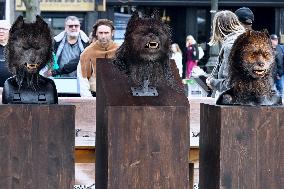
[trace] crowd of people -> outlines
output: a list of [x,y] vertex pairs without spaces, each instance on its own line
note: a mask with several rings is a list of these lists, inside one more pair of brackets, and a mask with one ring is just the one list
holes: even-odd
[[[114,32],[114,27],[113,22],[107,19],[100,19],[96,22],[90,35],[90,37],[83,32],[80,27],[80,22],[78,18],[74,16],[68,16],[65,20],[65,30],[54,37],[54,45],[53,60],[46,65],[39,73],[47,77],[73,77],[78,78],[80,85],[80,97],[89,97],[96,96],[96,58],[111,58],[113,57],[118,46],[112,39]],[[0,87],[2,87],[6,79],[12,76],[9,71],[4,55],[4,47],[8,41],[10,25],[6,20],[0,20],[0,68]]]
[[[80,96],[87,97],[96,96],[96,58],[110,58],[114,57],[115,53],[119,46],[113,40],[115,29],[112,21],[105,19],[100,19],[94,24],[93,29],[90,35],[86,35],[81,29],[80,20],[74,16],[68,16],[65,20],[65,30],[54,37],[54,44],[53,61],[48,64],[40,73],[47,77],[77,77],[80,84]],[[212,35],[208,45],[212,46],[217,44],[221,44],[221,49],[219,55],[218,61],[212,73],[206,80],[207,85],[218,94],[229,88],[228,83],[228,58],[233,44],[237,37],[247,30],[252,30],[252,26],[254,21],[254,14],[248,7],[243,7],[233,12],[228,10],[218,11],[213,18],[212,31]],[[192,70],[197,66],[200,59],[204,54],[202,48],[200,48],[195,39],[191,34],[186,37],[184,49],[180,47],[177,43],[173,43],[170,48],[171,52],[170,58],[174,60],[178,69],[181,78],[189,79],[192,75]],[[282,97],[283,94],[284,72],[283,57],[284,59],[284,48],[279,43],[279,38],[275,33],[270,36],[273,49],[275,52],[275,72],[274,76],[275,88]],[[0,87],[2,87],[6,79],[11,76],[5,63],[4,48],[7,43],[9,34],[10,24],[4,20],[0,20]]]

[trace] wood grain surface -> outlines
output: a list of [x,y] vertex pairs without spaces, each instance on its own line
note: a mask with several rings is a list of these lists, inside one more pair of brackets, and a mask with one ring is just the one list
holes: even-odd
[[1,188],[10,189],[69,189],[73,187],[74,183],[74,159],[75,107],[71,105],[0,105],[0,181]]
[[98,61],[97,66],[97,107],[96,140],[96,187],[103,189],[115,189],[119,188],[128,189],[171,189],[175,188],[182,189],[189,189],[189,167],[188,162],[189,140],[189,105],[187,99],[183,93],[179,93],[163,84],[158,88],[159,97],[133,97],[130,91],[131,83],[126,76],[117,70],[108,62]]
[[221,189],[234,189],[238,188],[261,189],[282,189],[284,185],[284,152],[283,148],[284,142],[284,108],[281,106],[277,107],[261,106],[256,107],[248,106],[220,106],[203,104],[201,106],[200,161],[200,188]]

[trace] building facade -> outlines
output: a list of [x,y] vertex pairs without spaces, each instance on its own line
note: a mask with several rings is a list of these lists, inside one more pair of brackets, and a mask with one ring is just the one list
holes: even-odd
[[[207,0],[157,0],[153,1],[147,0],[107,0],[106,8],[106,12],[102,12],[98,13],[98,18],[102,18],[106,17],[112,19],[116,25],[119,33],[116,36],[117,40],[122,40],[123,29],[126,26],[122,26],[120,21],[121,17],[129,17],[134,10],[138,10],[144,12],[150,11],[154,9],[158,9],[163,20],[170,25],[172,32],[172,41],[179,44],[181,48],[185,47],[185,37],[190,34],[194,36],[197,41],[205,51],[205,55],[200,64],[204,66],[208,59],[208,46],[207,44],[210,38],[211,26],[211,1]],[[249,7],[254,13],[255,17],[255,21],[252,29],[259,30],[267,29],[270,34],[274,33],[280,36],[281,42],[284,43],[284,1],[280,0],[248,0],[244,1],[240,0],[219,0],[218,5],[220,10],[229,10],[234,11],[239,8],[245,6]]]
[[[172,29],[172,41],[178,43],[182,48],[185,44],[185,37],[189,34],[194,36],[199,44],[202,43],[208,42],[210,37],[211,17],[210,11],[211,7],[211,0],[157,0],[153,1],[149,0],[80,0],[40,0],[41,4],[41,14],[53,29],[55,34],[62,30],[64,27],[64,18],[69,15],[74,15],[80,18],[83,30],[87,33],[91,32],[92,26],[98,18],[108,18],[113,20],[118,27],[117,30],[118,30],[116,38],[120,41],[123,36],[123,29],[127,23],[127,21],[132,12],[137,9],[144,12],[151,11],[151,9],[157,9],[159,10],[163,20],[169,24]],[[234,11],[240,7],[245,6],[251,8],[255,15],[255,22],[253,28],[256,30],[260,30],[265,28],[271,33],[275,33],[281,36],[284,34],[284,0],[245,0],[219,0],[218,4],[219,10],[226,9]],[[22,0],[16,0],[10,5],[15,7],[15,17],[20,14],[22,14],[25,9]],[[0,18],[5,18],[5,3],[8,0],[0,0]],[[103,4],[105,8],[100,8]],[[284,42],[284,37],[282,37],[282,42]],[[97,11],[99,10],[106,10],[104,11]]]
[[5,11],[6,7],[5,9],[6,1],[4,0],[0,0],[0,20],[1,20],[5,19]]

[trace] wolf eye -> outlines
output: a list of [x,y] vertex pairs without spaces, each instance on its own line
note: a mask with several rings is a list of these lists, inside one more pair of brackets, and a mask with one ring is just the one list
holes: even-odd
[[253,52],[250,56],[250,58],[254,59],[256,56],[255,52],[254,54]]
[[159,36],[159,33],[158,32],[154,32],[153,31],[154,35]]
[[268,57],[269,55],[269,53],[268,52],[264,52],[263,55],[264,57]]
[[33,48],[37,50],[41,49],[40,48],[40,46],[38,45],[34,45]]
[[23,45],[22,48],[25,50],[27,50],[31,48],[27,45]]
[[146,31],[141,31],[142,36],[143,35],[147,35],[149,33]]

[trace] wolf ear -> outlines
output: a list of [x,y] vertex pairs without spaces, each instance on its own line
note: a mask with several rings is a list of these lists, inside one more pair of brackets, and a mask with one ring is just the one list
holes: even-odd
[[155,8],[151,16],[151,17],[157,20],[161,20],[161,18],[158,10],[156,9]]
[[261,31],[262,32],[269,38],[270,38],[270,35],[267,29],[266,28]]
[[139,19],[139,14],[137,10],[135,10],[132,15],[128,22],[127,27],[128,28],[132,27],[133,24],[137,22],[136,21],[140,20]]
[[139,14],[137,10],[135,10],[132,15],[130,19],[130,20],[134,20],[132,21],[137,20],[139,19]]
[[36,17],[36,21],[35,23],[38,27],[39,29],[40,27],[40,32],[43,34],[49,34],[51,33],[50,29],[48,25],[43,19],[41,16],[37,15]]
[[249,36],[252,34],[252,30],[248,30],[247,33]]
[[39,26],[43,27],[47,27],[47,23],[43,20],[41,16],[37,15],[36,18],[36,24]]
[[19,16],[13,24],[11,28],[10,33],[14,33],[17,29],[18,30],[23,27],[24,23],[24,21],[23,16]]

